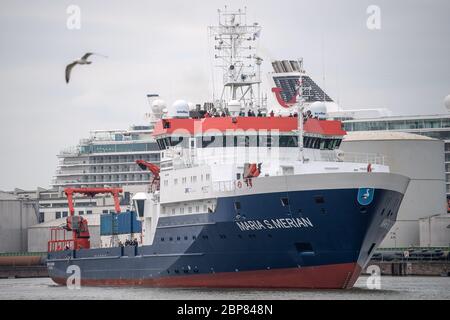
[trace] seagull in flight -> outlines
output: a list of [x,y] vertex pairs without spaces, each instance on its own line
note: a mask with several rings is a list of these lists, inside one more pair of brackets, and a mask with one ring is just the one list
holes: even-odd
[[66,66],[65,73],[65,77],[66,83],[69,83],[71,72],[74,67],[78,64],[81,65],[85,65],[90,64],[93,62],[86,60],[92,55],[98,55],[107,58],[106,56],[99,54],[91,52],[88,52],[81,57],[81,59],[76,60],[68,65]]

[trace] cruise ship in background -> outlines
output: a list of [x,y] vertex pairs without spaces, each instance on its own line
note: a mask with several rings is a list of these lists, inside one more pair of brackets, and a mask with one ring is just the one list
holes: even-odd
[[145,126],[133,126],[128,130],[100,130],[91,132],[90,138],[81,140],[78,146],[60,152],[58,156],[59,162],[56,174],[51,185],[55,188],[76,187],[103,187],[107,186],[116,187],[121,187],[127,185],[142,185],[148,183],[151,174],[141,171],[134,161],[140,159],[156,163],[160,162],[160,153],[155,140],[151,137],[152,127],[149,125]]

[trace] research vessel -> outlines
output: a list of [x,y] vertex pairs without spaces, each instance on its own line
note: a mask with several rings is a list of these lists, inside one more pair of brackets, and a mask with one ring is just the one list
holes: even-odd
[[[69,215],[64,231],[72,232],[72,237],[61,239],[56,236],[49,242],[48,265],[50,277],[57,283],[65,285],[76,265],[79,269],[81,285],[185,287],[274,288],[351,288],[374,252],[394,223],[409,181],[407,177],[390,172],[382,155],[344,153],[338,148],[345,134],[340,121],[327,119],[326,103],[334,103],[305,73],[302,59],[273,61],[274,72],[269,73],[269,95],[263,95],[261,88],[261,58],[256,55],[256,44],[262,31],[259,23],[247,24],[245,11],[219,11],[219,24],[208,29],[215,43],[215,57],[221,62],[223,90],[218,98],[202,105],[193,105],[179,99],[168,107],[163,100],[155,99],[152,104],[152,134],[161,152],[159,165],[140,159],[135,163],[152,174],[146,192],[137,192],[132,197],[131,212],[119,212],[102,216],[101,228],[102,248],[90,248],[88,226],[82,217]],[[105,192],[112,193],[116,199],[119,189],[66,189],[70,201],[74,191],[90,195]]]

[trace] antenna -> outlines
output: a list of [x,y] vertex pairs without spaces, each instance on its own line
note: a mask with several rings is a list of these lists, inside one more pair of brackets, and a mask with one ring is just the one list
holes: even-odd
[[[259,40],[261,28],[257,22],[251,25],[247,25],[246,14],[246,9],[242,10],[232,11],[225,6],[225,10],[218,10],[219,16],[219,25],[208,27],[210,37],[214,39],[214,57],[219,63],[215,66],[222,70],[223,89],[217,107],[224,110],[230,101],[239,102],[246,108],[253,108],[255,104],[254,100],[258,100],[254,95],[253,85],[257,85],[261,83],[260,69],[259,64],[263,61],[256,56],[256,44]],[[259,106],[260,102],[255,105]]]
[[322,69],[323,85],[322,83],[323,90],[322,88],[323,96],[323,101],[324,103],[326,99],[325,96],[325,83],[326,85],[325,76],[325,67],[324,46],[324,33],[322,28],[322,49],[321,47],[322,55]]

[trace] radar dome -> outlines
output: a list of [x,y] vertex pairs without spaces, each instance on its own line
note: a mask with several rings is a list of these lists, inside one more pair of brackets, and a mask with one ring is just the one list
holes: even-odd
[[447,95],[444,99],[444,104],[447,110],[450,111],[450,95]]
[[184,100],[176,100],[170,108],[168,108],[168,116],[171,118],[188,118],[189,116],[189,104]]
[[167,106],[164,100],[158,99],[154,101],[153,101],[151,109],[154,114],[161,114],[163,111]]
[[324,102],[318,101],[316,101],[309,106],[309,109],[313,117],[316,117],[320,119],[325,119],[327,115],[327,106]]
[[230,115],[234,116],[238,115],[241,111],[241,102],[238,100],[230,100],[227,105],[228,110],[230,114]]

